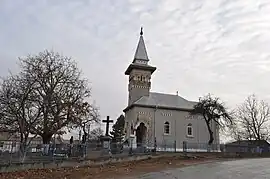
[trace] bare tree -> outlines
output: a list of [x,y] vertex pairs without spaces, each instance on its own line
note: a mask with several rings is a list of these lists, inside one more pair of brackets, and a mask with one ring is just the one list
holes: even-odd
[[20,136],[21,152],[25,153],[24,151],[31,141],[30,134],[31,129],[36,125],[38,121],[41,116],[41,110],[36,104],[36,97],[32,87],[33,84],[29,82],[27,78],[22,78],[19,76],[11,75],[3,80],[0,89],[0,128],[5,131],[11,134],[19,134]]
[[76,128],[80,128],[82,129],[85,136],[88,136],[88,132],[87,129],[90,128],[90,125],[100,123],[100,119],[99,110],[94,104],[89,104],[88,102],[84,102],[81,107],[76,109],[78,110],[76,112],[77,114],[79,119],[74,126]]
[[211,127],[211,123],[215,123],[217,127],[219,127],[221,129],[225,128],[227,126],[232,123],[232,119],[231,115],[227,110],[224,105],[220,100],[219,98],[215,97],[213,97],[209,94],[201,98],[200,98],[198,103],[194,106],[194,108],[190,113],[193,115],[199,114],[202,115],[206,123],[209,134],[209,139],[208,143],[210,146],[213,142],[214,141],[213,130]]
[[20,59],[21,64],[22,74],[25,78],[31,79],[31,83],[33,84],[33,90],[35,91],[37,103],[36,102],[37,108],[41,108],[42,116],[38,121],[38,125],[30,131],[33,133],[41,136],[44,144],[48,144],[54,134],[60,134],[64,132],[63,129],[77,124],[82,115],[87,115],[87,111],[83,111],[82,107],[85,103],[86,98],[90,97],[90,90],[88,86],[87,80],[83,79],[80,71],[78,70],[77,65],[72,59],[50,51],[44,51],[35,56],[30,56]]
[[270,110],[268,103],[267,104],[264,100],[259,101],[254,94],[249,96],[248,97],[235,111],[235,122],[233,126],[231,129],[232,136],[237,140],[245,139],[246,140],[266,140],[269,138]]
[[104,131],[99,127],[97,128],[96,128],[91,131],[90,132],[90,140],[99,140],[100,137],[104,135]]
[[[29,133],[41,136],[44,144],[48,144],[54,134],[63,134],[67,128],[72,128],[76,126],[85,119],[90,116],[91,106],[86,102],[90,96],[90,89],[87,80],[82,78],[82,73],[78,70],[77,65],[72,59],[50,51],[44,51],[35,56],[30,55],[25,58],[19,58],[21,71],[17,76],[4,81],[2,87],[1,96],[1,119],[6,119],[1,121],[1,125],[6,129],[13,130],[20,126],[21,128],[19,132],[27,137]],[[18,123],[12,123],[15,119]]]

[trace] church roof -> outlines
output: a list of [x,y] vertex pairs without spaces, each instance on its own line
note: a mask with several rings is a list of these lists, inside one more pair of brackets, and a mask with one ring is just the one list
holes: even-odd
[[149,61],[147,53],[146,47],[144,42],[142,28],[141,31],[140,36],[136,51],[134,56],[134,60],[137,59],[142,60]]
[[163,108],[181,110],[185,110],[189,111],[193,109],[194,105],[198,103],[197,102],[191,101],[189,101],[177,95],[160,93],[151,92],[149,95],[150,96],[143,96],[136,101],[129,107],[124,110],[124,111],[129,109],[132,106],[139,106],[152,107]]
[[149,60],[147,53],[146,47],[144,41],[142,27],[141,29],[140,36],[136,51],[134,57],[133,62],[130,64],[125,72],[125,75],[130,75],[130,72],[134,69],[138,69],[142,70],[149,71],[152,73],[156,70],[156,67],[154,67],[148,64]]

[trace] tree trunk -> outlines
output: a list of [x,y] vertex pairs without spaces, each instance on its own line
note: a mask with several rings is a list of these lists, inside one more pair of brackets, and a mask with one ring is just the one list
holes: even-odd
[[21,141],[20,144],[20,151],[22,157],[26,152],[26,143],[23,141]]
[[41,136],[43,141],[43,144],[49,144],[52,138],[52,134],[47,135],[49,134],[45,134]]
[[24,162],[27,152],[27,142],[28,136],[29,135],[25,136],[22,134],[21,133],[20,146],[20,161],[23,162]]
[[212,144],[214,140],[213,131],[212,131],[210,126],[210,122],[207,122],[207,127],[209,134],[209,138],[208,145],[211,145]]
[[49,148],[50,142],[52,138],[52,134],[44,134],[40,137],[42,137],[43,143],[43,155],[49,155]]

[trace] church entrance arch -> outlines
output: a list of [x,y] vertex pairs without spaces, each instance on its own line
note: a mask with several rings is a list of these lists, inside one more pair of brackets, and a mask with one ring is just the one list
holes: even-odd
[[140,147],[144,145],[146,141],[147,133],[147,128],[143,122],[142,121],[136,129],[136,139],[137,147]]

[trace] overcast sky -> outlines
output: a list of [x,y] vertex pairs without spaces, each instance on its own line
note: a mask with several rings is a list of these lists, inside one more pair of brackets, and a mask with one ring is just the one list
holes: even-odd
[[269,82],[270,72],[270,0],[125,0],[56,0],[40,0],[36,1],[16,0],[0,0],[0,76],[8,75],[8,70],[16,71],[17,58],[31,54],[35,54],[46,49],[52,49],[66,56],[70,56],[77,61],[84,74],[91,82],[92,96],[100,108],[102,119],[109,115],[115,120],[127,105],[127,91],[128,79],[124,72],[133,59],[139,36],[140,25],[144,27],[144,37],[150,60],[150,64],[157,67],[152,79],[152,91],[176,94],[177,90],[181,96],[189,100],[196,100],[207,93],[211,93],[221,98],[230,108],[241,102],[250,94],[255,93],[261,98],[270,102],[270,86]]

